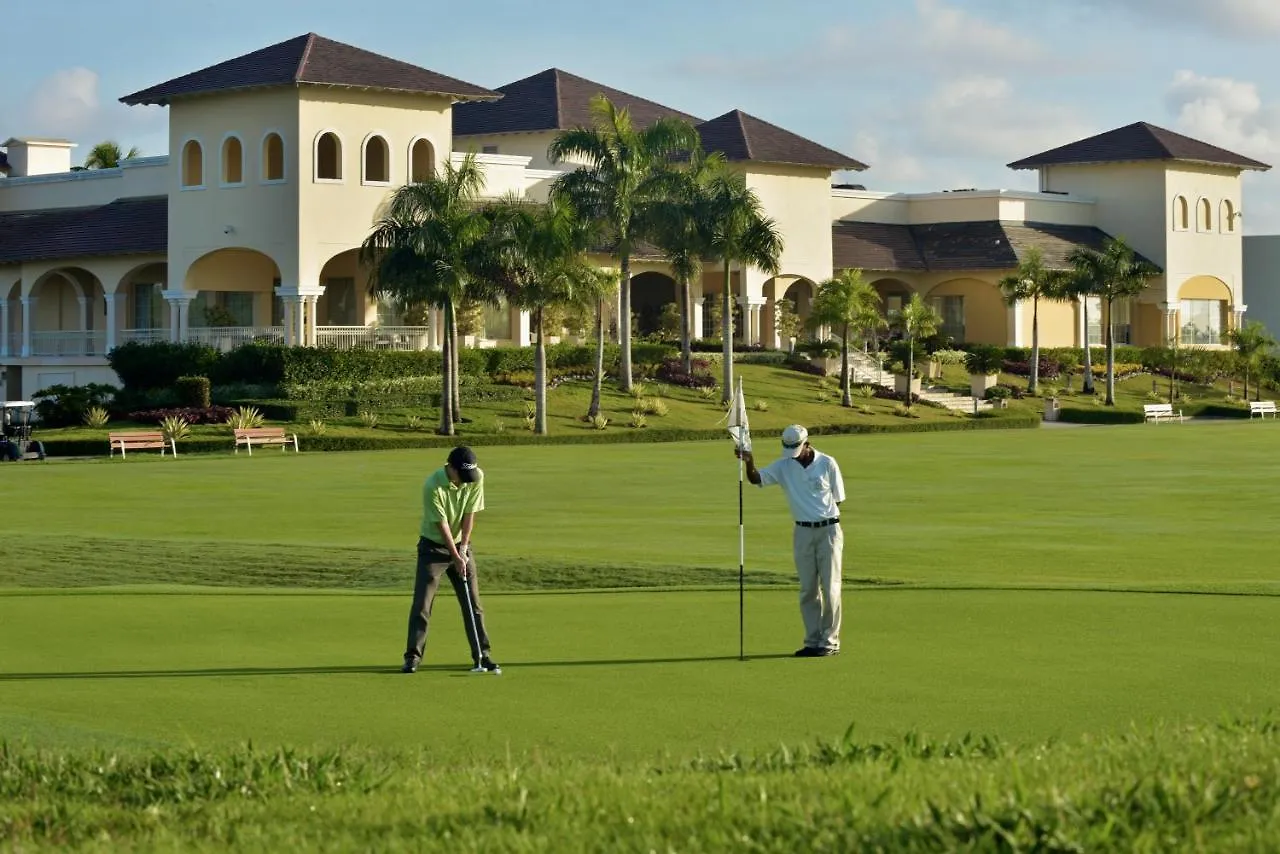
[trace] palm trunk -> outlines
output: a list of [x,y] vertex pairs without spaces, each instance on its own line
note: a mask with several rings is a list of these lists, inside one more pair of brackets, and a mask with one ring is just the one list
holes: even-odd
[[914,383],[914,340],[912,335],[906,338],[907,346],[907,377],[906,408],[911,409],[913,402],[913,397],[912,390]]
[[842,390],[842,406],[851,408],[852,404],[850,381],[849,348],[849,326],[846,322],[843,329],[842,348],[842,376],[841,380]]
[[536,339],[535,366],[535,433],[544,436],[547,432],[546,398],[547,394],[546,353],[543,332],[543,307],[537,307],[534,312],[534,318]]
[[587,415],[590,419],[600,414],[601,404],[602,384],[604,372],[604,352],[605,344],[604,321],[604,302],[601,298],[597,303],[595,337],[596,335],[596,360],[592,396]]
[[1115,351],[1114,336],[1114,326],[1112,322],[1112,300],[1108,299],[1106,304],[1107,352],[1106,381],[1106,395],[1105,406],[1115,406],[1114,387],[1114,355]]
[[455,315],[452,337],[451,357],[452,369],[452,419],[455,424],[463,421],[460,408],[460,338]]
[[452,300],[446,299],[443,306],[444,310],[444,333],[442,343],[442,376],[441,399],[441,418],[438,432],[442,435],[453,435],[452,405],[453,385],[451,351],[452,347],[451,328],[453,323]]
[[620,389],[625,392],[630,392],[633,384],[631,344],[631,277],[629,252],[622,252],[620,259],[620,314],[619,323],[620,359]]
[[1030,370],[1029,394],[1035,395],[1039,382],[1039,358],[1038,317],[1038,296],[1033,296],[1033,327],[1032,362]]
[[1088,302],[1087,296],[1081,298],[1083,326],[1084,383],[1083,392],[1087,394],[1096,394],[1092,368],[1089,329]]
[[728,405],[732,394],[733,378],[733,367],[732,360],[733,352],[732,329],[733,314],[731,308],[731,275],[729,258],[724,260],[724,275],[722,303],[722,358],[723,362],[722,371],[722,405]]
[[680,284],[681,310],[681,330],[682,370],[687,375],[692,375],[691,334],[690,330],[691,306],[690,284],[687,276],[682,275]]

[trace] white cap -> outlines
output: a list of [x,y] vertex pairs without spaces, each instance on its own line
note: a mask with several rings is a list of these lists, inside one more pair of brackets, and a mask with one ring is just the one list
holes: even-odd
[[793,424],[784,429],[781,438],[783,449],[783,456],[794,458],[800,455],[808,436],[807,430],[804,426]]

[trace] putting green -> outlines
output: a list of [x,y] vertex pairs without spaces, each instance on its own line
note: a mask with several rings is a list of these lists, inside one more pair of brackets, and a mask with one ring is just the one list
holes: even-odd
[[737,661],[737,600],[734,592],[489,595],[487,605],[501,677],[470,675],[459,614],[451,597],[440,598],[424,669],[410,677],[396,673],[409,597],[374,594],[96,593],[1,596],[0,731],[39,744],[142,744],[215,746],[240,743],[421,748],[428,760],[441,762],[515,755],[640,758],[771,746],[839,735],[851,722],[867,738],[917,729],[936,736],[976,732],[1021,741],[1121,730],[1133,724],[1266,712],[1280,703],[1280,597],[1027,591],[868,590],[848,593],[844,653],[828,660],[790,659],[800,633],[793,593],[765,590],[748,595],[748,662]]

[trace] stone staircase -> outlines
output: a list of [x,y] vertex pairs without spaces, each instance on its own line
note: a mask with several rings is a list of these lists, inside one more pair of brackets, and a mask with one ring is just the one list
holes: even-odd
[[[882,371],[874,359],[864,353],[850,349],[850,363],[851,383],[877,385],[893,390],[896,382],[896,376],[890,372]],[[919,398],[947,409],[971,413],[975,412],[975,400],[972,396],[959,394],[940,387],[926,385],[923,381]],[[983,400],[977,400],[977,411],[993,409],[993,403]]]

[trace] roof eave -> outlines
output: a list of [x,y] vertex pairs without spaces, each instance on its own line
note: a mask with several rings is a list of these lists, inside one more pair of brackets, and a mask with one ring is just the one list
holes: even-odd
[[1273,167],[1258,161],[1255,165],[1189,158],[1169,157],[1153,158],[1128,158],[1101,160],[1057,161],[1018,161],[1007,164],[1007,168],[1018,171],[1034,170],[1047,167],[1064,166],[1092,166],[1131,163],[1187,163],[1214,167],[1253,171],[1268,171]]
[[418,90],[393,87],[378,87],[308,81],[304,80],[286,82],[225,87],[175,93],[148,95],[149,89],[120,98],[119,101],[127,105],[149,105],[168,106],[172,101],[205,96],[289,87],[313,86],[363,91],[388,92],[421,96],[443,97],[451,99],[455,102],[491,102],[500,100],[504,97],[502,93],[467,94],[455,92]]

